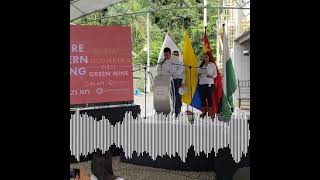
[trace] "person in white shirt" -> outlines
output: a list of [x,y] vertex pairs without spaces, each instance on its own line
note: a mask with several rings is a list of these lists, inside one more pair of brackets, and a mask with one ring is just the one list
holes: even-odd
[[164,58],[160,59],[157,69],[157,75],[168,75],[172,76],[174,83],[175,97],[176,95],[175,106],[175,112],[176,118],[181,111],[182,104],[181,97],[179,93],[179,88],[185,86],[185,69],[184,65],[179,59],[179,57],[175,56],[171,56],[171,49],[167,47],[165,48],[164,49]]
[[182,75],[181,79],[182,77],[182,82],[181,87],[185,87],[185,68],[183,63],[181,63],[179,56],[179,51],[175,51],[177,50],[173,51],[172,55],[177,57],[179,60],[180,67],[184,67],[181,69],[183,70],[182,74],[180,73]]
[[179,52],[175,50],[175,51],[172,52],[173,57],[174,56],[177,56],[179,59]]
[[[217,70],[213,61],[212,57],[210,57],[209,53],[205,53],[203,57],[204,58],[198,69],[199,79],[199,86],[201,102],[201,108],[202,114],[199,116],[203,118],[206,114],[208,111],[208,115],[212,117],[213,116],[212,109],[212,98],[213,92],[214,80],[217,76]],[[208,105],[208,110],[206,107],[207,103]]]

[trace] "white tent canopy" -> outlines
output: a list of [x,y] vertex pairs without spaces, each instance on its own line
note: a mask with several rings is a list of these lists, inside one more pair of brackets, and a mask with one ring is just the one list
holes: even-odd
[[70,0],[70,21],[76,20],[77,19],[81,17],[92,13],[96,11],[102,10],[112,5],[121,1],[123,0]]

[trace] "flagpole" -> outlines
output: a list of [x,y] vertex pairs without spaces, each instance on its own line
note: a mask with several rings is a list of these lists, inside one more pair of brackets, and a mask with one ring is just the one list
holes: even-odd
[[[222,37],[221,39],[223,46],[222,45],[223,50],[222,63],[223,71],[223,75],[222,73],[223,77],[222,76],[223,82],[222,80],[223,84],[223,90],[225,93],[226,95],[226,75],[227,77],[226,70],[226,64],[225,49],[226,51],[225,47],[226,49],[224,42],[225,44],[225,35],[226,37],[225,29],[225,25],[223,22],[222,27]],[[228,43],[227,41],[226,43]]]
[[207,0],[204,0],[204,8],[205,6],[204,11],[204,19],[203,17],[204,21],[204,28],[206,28],[207,24]]

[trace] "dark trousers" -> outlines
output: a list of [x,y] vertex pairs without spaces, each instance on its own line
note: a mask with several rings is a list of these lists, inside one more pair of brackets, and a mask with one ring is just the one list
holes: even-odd
[[174,87],[173,85],[174,88],[176,100],[175,98],[175,114],[178,115],[181,111],[182,103],[181,99],[181,95],[179,93],[179,88],[180,88],[182,83],[182,79],[173,79],[174,83]]
[[213,89],[214,83],[213,85],[212,83],[210,88],[208,84],[203,84],[205,85],[199,85],[200,94],[201,102],[202,107],[206,107],[206,102],[208,102],[208,107],[212,107],[212,99]]

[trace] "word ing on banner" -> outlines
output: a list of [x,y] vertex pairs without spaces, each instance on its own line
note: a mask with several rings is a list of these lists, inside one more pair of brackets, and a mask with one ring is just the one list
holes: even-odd
[[[85,67],[70,67],[70,76],[82,76],[86,75],[87,72]],[[86,56],[70,56],[70,64],[81,64],[88,63],[88,57]],[[83,53],[84,51],[84,45],[82,44],[71,44],[70,49],[71,52],[74,53]]]

